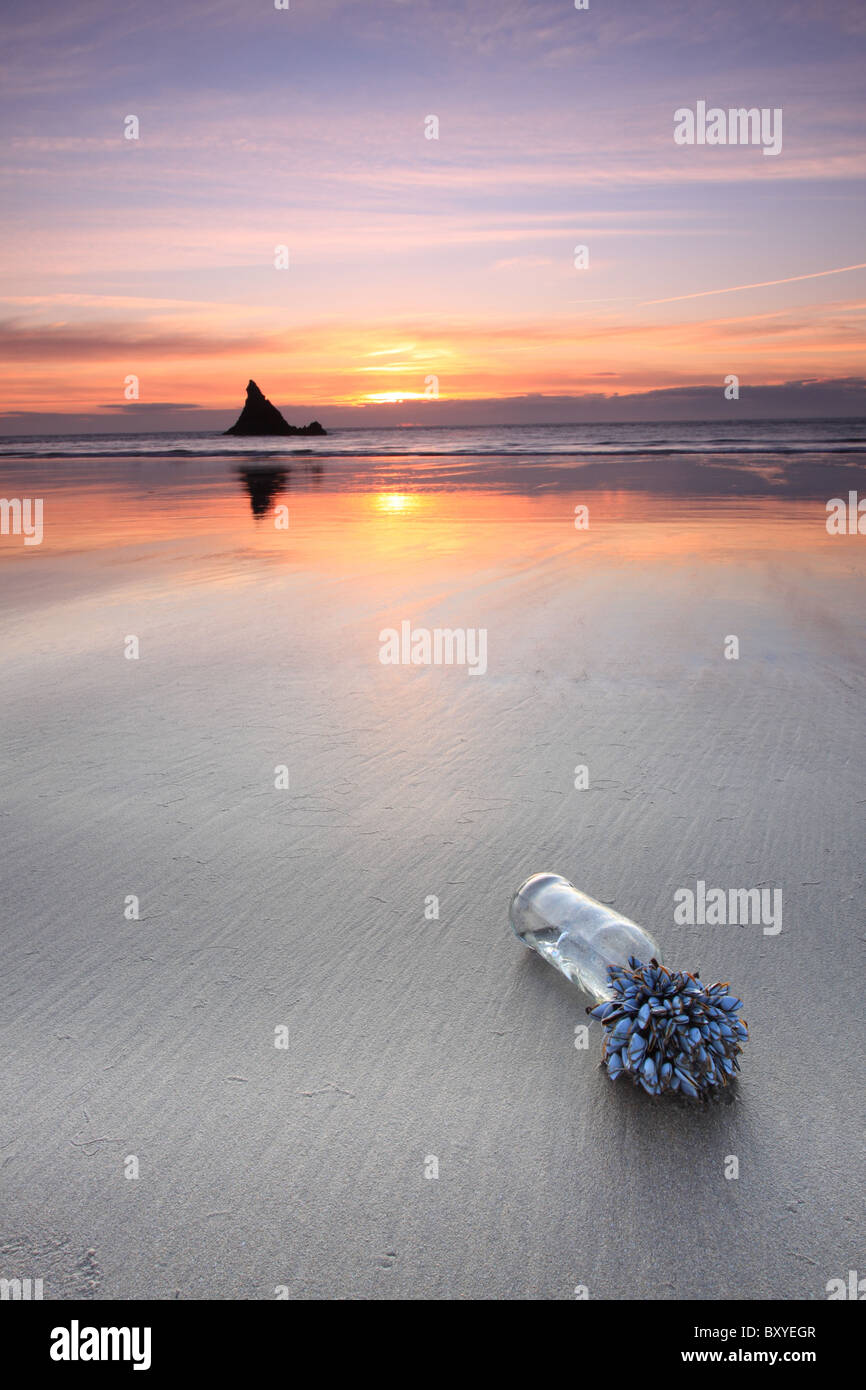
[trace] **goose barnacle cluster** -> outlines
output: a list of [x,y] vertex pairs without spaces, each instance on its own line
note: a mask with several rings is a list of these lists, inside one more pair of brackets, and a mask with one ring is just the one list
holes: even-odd
[[704,986],[697,973],[669,971],[653,957],[648,965],[630,955],[627,966],[609,965],[608,973],[612,997],[586,1011],[601,1021],[605,1030],[602,1059],[612,1081],[627,1073],[652,1096],[676,1090],[691,1098],[706,1098],[713,1088],[727,1083],[739,1069],[737,1058],[748,1035],[747,1025],[738,1016],[743,1002],[731,994],[727,982]]

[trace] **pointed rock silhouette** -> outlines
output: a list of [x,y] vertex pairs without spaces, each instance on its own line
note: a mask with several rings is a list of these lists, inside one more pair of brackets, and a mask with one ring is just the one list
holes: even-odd
[[232,427],[224,432],[228,435],[323,435],[327,433],[318,421],[312,422],[309,426],[297,427],[290,425],[275,406],[265,397],[256,383],[250,379],[247,388],[245,404],[238,419]]

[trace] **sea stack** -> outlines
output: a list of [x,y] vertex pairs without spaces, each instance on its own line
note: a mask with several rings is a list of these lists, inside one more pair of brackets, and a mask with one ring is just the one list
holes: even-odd
[[307,426],[297,427],[289,424],[278,409],[265,397],[255,382],[250,380],[247,387],[245,403],[237,422],[224,433],[228,435],[260,436],[265,435],[324,435],[327,433],[318,421],[313,421]]

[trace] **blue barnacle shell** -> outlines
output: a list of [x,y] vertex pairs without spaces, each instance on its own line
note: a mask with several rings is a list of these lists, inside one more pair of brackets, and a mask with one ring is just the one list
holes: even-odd
[[632,1029],[632,1020],[626,1017],[619,1019],[614,1028],[612,1034],[613,1038],[627,1038]]
[[623,1069],[621,1059],[619,1054],[615,1053],[607,1059],[606,1065],[610,1079],[615,1080],[622,1074]]
[[614,1001],[607,1000],[588,1010],[589,1015],[599,1020],[605,1019],[618,1010],[618,1004]]
[[645,1029],[649,1023],[650,1017],[650,1004],[645,1002],[641,1007],[637,1015],[637,1026],[641,1029]]
[[729,994],[719,998],[718,1003],[721,1008],[729,1012],[742,1007],[742,1002],[735,997]]
[[646,1040],[641,1033],[637,1032],[632,1035],[629,1044],[628,1050],[630,1062],[639,1063],[642,1059],[646,1050]]

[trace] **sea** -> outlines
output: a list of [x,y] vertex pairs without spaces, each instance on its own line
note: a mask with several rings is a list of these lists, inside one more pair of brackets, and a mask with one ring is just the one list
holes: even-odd
[[866,419],[837,419],[584,424],[510,425],[330,429],[326,436],[236,437],[215,432],[107,433],[0,436],[0,457],[44,459],[87,458],[207,457],[281,459],[312,456],[324,458],[551,456],[605,457],[611,455],[659,456],[685,454],[757,456],[861,451],[866,449]]

